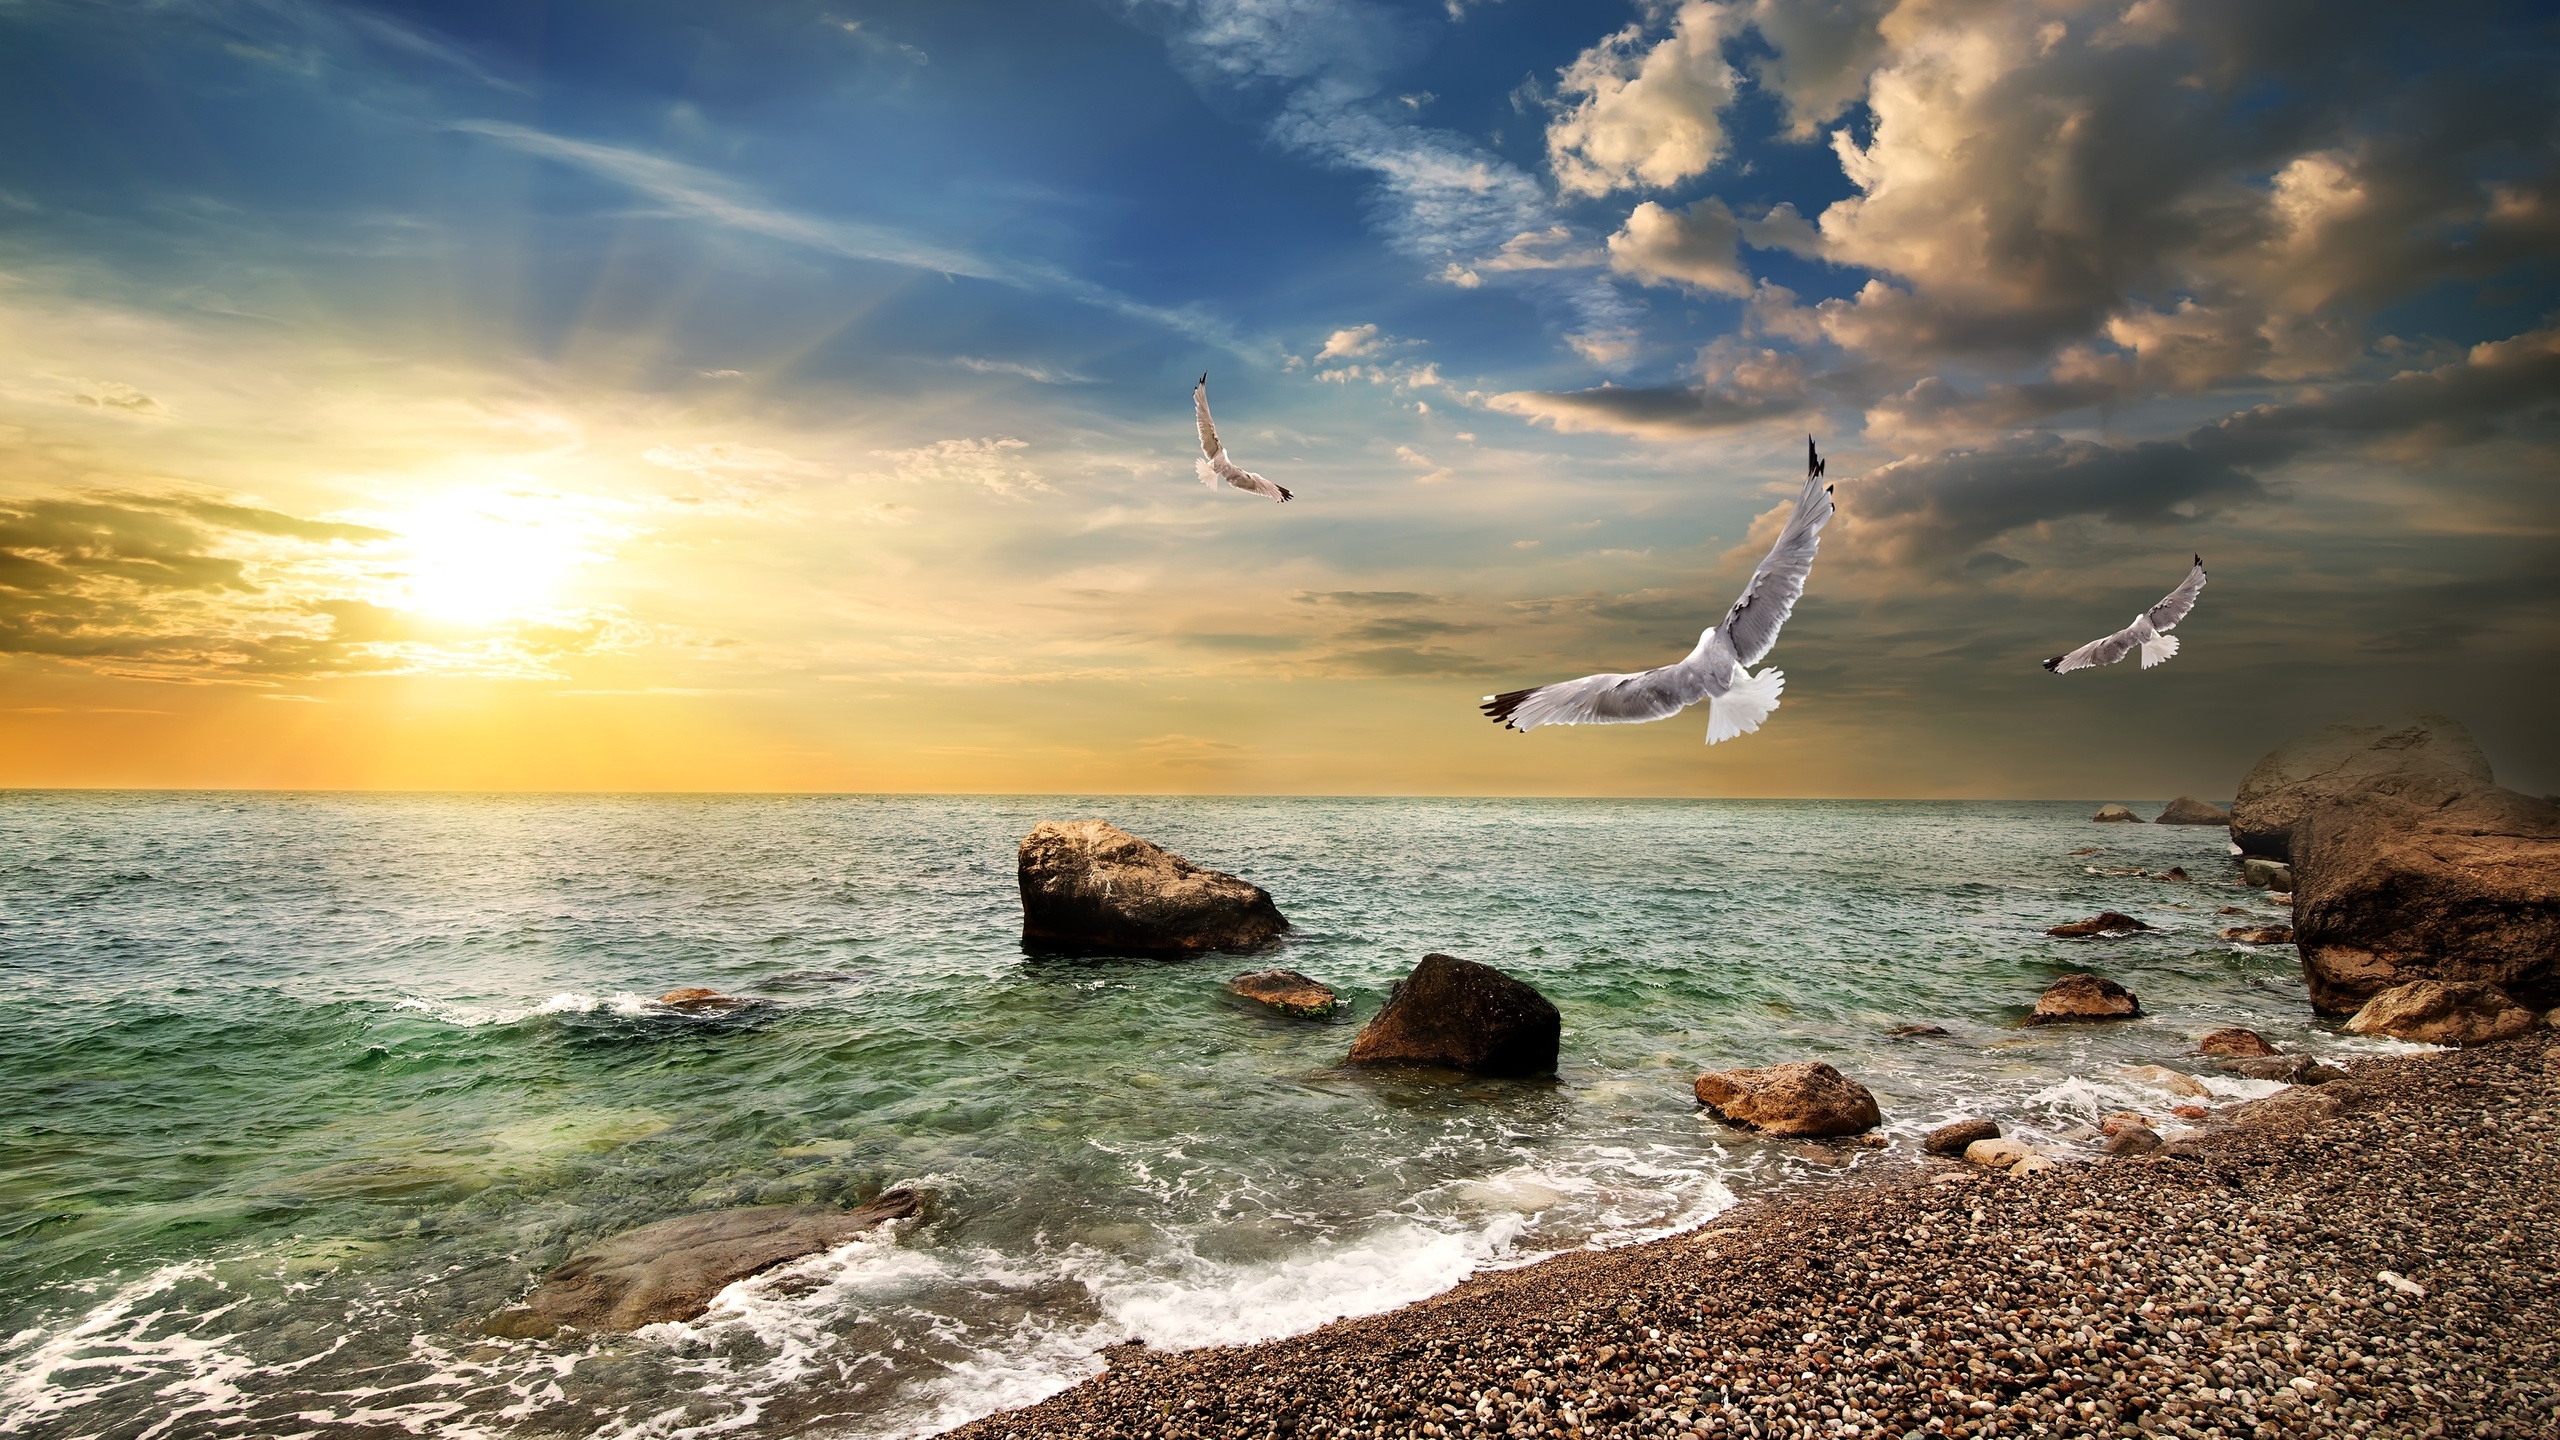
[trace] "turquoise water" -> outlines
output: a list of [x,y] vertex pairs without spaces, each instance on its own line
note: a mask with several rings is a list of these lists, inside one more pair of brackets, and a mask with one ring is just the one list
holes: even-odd
[[[1481,1268],[1692,1225],[1754,1190],[1899,1157],[1935,1122],[1981,1112],[2050,1136],[2117,1106],[2166,1107],[2120,1068],[2177,1059],[2203,1029],[2237,1022],[2314,1053],[2346,1043],[2311,1021],[2291,949],[2220,942],[2221,905],[2282,919],[2233,880],[2221,830],[2088,824],[2089,804],[966,798],[371,797],[17,793],[0,807],[0,1433],[49,1436],[919,1434],[1049,1393],[1098,1368],[1097,1348],[1135,1336],[1168,1346],[1267,1338],[1423,1297]],[[731,1290],[703,1320],[604,1339],[489,1341],[477,1325],[578,1244],[674,1213],[770,1201],[855,1201],[901,1183],[930,1196],[924,1216]],[[1175,963],[1026,957],[1019,947],[1013,848],[1038,819],[1099,816],[1268,887],[1297,929],[1273,952]],[[1434,948],[1493,963],[1541,987],[1564,1013],[1563,1066],[1553,1083],[1346,1072],[1336,1064],[1391,982]],[[1895,1145],[1883,1154],[1748,1139],[1697,1114],[1689,1090],[1700,1068],[1825,1057],[1878,1092]],[[2154,1018],[2125,1026],[2024,1030],[2015,1024],[2053,975],[2092,966],[2140,991]],[[1227,975],[1276,963],[1328,980],[1352,1001],[1349,1020],[1316,1025],[1262,1014],[1221,993]],[[2140,914],[2161,930],[2121,942],[2053,942],[2042,928],[2104,907]],[[644,998],[697,983],[766,1002],[727,1016],[676,1015]],[[1893,1039],[1903,1022],[1942,1024],[1946,1038]],[[2180,865],[2197,884],[2115,873]]]

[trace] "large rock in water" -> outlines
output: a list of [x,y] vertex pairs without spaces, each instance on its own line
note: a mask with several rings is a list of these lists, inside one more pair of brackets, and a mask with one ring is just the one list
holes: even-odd
[[1017,859],[1026,946],[1146,953],[1186,953],[1218,948],[1245,948],[1268,941],[1289,927],[1266,891],[1236,877],[1198,867],[1182,857],[1100,820],[1040,823],[1021,844]]
[[2233,822],[2231,813],[2191,797],[2181,796],[2172,801],[2152,823],[2163,825],[2216,825],[2227,826]]
[[687,1320],[701,1314],[725,1286],[797,1258],[835,1247],[888,1221],[914,1214],[920,1203],[912,1191],[894,1190],[853,1211],[818,1205],[774,1205],[682,1216],[623,1233],[551,1270],[522,1305],[499,1312],[486,1325],[490,1334],[513,1338],[542,1338],[566,1329],[627,1331],[658,1322]]
[[2295,936],[2314,1006],[2330,1012],[2352,1011],[2385,989],[2418,979],[2487,982],[2536,1010],[2560,1004],[2560,806],[2485,783],[2422,806],[2386,796],[2324,804],[2309,811],[2292,830]]
[[2376,796],[2399,798],[2424,806],[2493,782],[2489,762],[2460,722],[2435,711],[2419,711],[2381,721],[2343,721],[2291,739],[2260,760],[2242,781],[2232,809],[2231,836],[2246,854],[2287,858],[2294,827],[2310,809],[2331,801]]
[[2114,803],[2104,804],[2091,818],[2098,822],[2125,823],[2139,823],[2139,817],[2123,805]]
[[1347,1062],[1356,1065],[1405,1063],[1435,1065],[1488,1075],[1515,1077],[1552,1073],[1557,1066],[1561,1023],[1557,1008],[1534,988],[1490,966],[1436,952],[1425,957],[1396,988],[1353,1043]]
[[2467,1046],[2513,1039],[2538,1027],[2541,1019],[2494,985],[2423,980],[2394,987],[2372,997],[2346,1024],[2351,1032],[2433,1044]]
[[1823,1137],[1860,1134],[1881,1123],[1880,1109],[1869,1091],[1824,1062],[1794,1062],[1765,1067],[1706,1073],[1693,1086],[1697,1100],[1726,1121],[1779,1137]]
[[2138,997],[2116,982],[2086,973],[2072,973],[2056,979],[2042,995],[2027,1023],[2033,1025],[2139,1018],[2142,1013]]

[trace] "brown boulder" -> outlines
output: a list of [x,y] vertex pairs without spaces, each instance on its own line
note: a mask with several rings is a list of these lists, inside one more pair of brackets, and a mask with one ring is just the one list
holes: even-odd
[[1561,1025],[1558,1010],[1534,987],[1480,963],[1438,953],[1427,955],[1395,989],[1354,1041],[1348,1064],[1427,1064],[1490,1075],[1518,1077],[1552,1073],[1557,1065]]
[[2164,825],[2215,825],[2228,826],[2232,820],[2231,813],[2191,797],[2181,796],[2171,802],[2152,823]]
[[1781,1137],[1823,1137],[1859,1134],[1881,1123],[1880,1111],[1871,1092],[1824,1062],[1795,1062],[1757,1068],[1702,1074],[1693,1086],[1697,1101],[1728,1122]]
[[2255,927],[2227,927],[2220,932],[2220,939],[2258,945],[2289,944],[2294,941],[2294,932],[2290,927],[2278,926],[2259,926]]
[[2232,808],[2231,837],[2248,854],[2287,858],[2294,827],[2312,808],[2337,799],[2376,795],[2395,796],[2423,806],[2493,781],[2488,760],[2460,722],[2437,712],[2420,710],[2383,721],[2344,721],[2292,738],[2260,760],[2244,779]]
[[681,1216],[620,1234],[552,1269],[521,1305],[500,1312],[487,1322],[488,1333],[513,1338],[541,1338],[569,1329],[627,1331],[658,1322],[687,1320],[701,1314],[725,1286],[802,1256],[833,1248],[887,1221],[915,1214],[920,1202],[912,1191],[892,1190],[868,1205],[849,1211],[821,1205],[776,1205]]
[[2145,1124],[2136,1123],[2121,1126],[2106,1135],[2102,1148],[2107,1155],[2120,1157],[2145,1155],[2159,1149],[2163,1141],[2157,1132]]
[[1328,987],[1292,970],[1274,969],[1235,976],[1227,985],[1229,992],[1260,1003],[1294,1018],[1320,1019],[1332,1016],[1340,1004],[1338,996]]
[[2137,1018],[2142,1014],[2138,997],[2116,982],[2086,973],[2072,973],[2058,978],[2045,990],[2027,1023],[2032,1025]]
[[2222,1066],[2226,1071],[2256,1079],[2281,1081],[2288,1084],[2316,1086],[2347,1078],[2346,1072],[2304,1055],[2233,1056],[2224,1060]]
[[740,1008],[757,1003],[747,998],[727,995],[707,987],[694,986],[677,988],[661,995],[656,1003],[678,1010],[692,1012]]
[[2197,1053],[2204,1055],[2246,1057],[2277,1055],[2278,1051],[2254,1031],[2239,1027],[2230,1027],[2210,1032],[2198,1042]]
[[1977,1119],[1954,1122],[1934,1129],[1925,1137],[1922,1148],[1926,1154],[1960,1158],[1974,1141],[2000,1138],[2000,1127],[1994,1121]]
[[1025,946],[1068,951],[1184,953],[1216,948],[1247,948],[1277,937],[1289,927],[1266,891],[1238,878],[1204,868],[1101,820],[1040,823],[1019,846],[1018,869]]
[[2046,933],[2050,936],[2064,938],[2081,938],[2099,935],[2145,931],[2153,928],[2138,919],[2115,912],[2107,911],[2089,919],[2051,927]]
[[2488,983],[2536,1010],[2560,1003],[2560,806],[2485,783],[2424,809],[2389,797],[2334,803],[2309,810],[2291,833],[2296,862],[2295,933],[2314,1005],[2329,1012],[2349,1011],[2391,986],[2423,978]]
[[2539,1016],[2523,1008],[2496,986],[2471,982],[2422,980],[2399,985],[2374,996],[2345,1023],[2349,1031],[2423,1043],[2460,1046],[2484,1044],[2516,1038],[2539,1026]]
[[2110,803],[2102,806],[2092,817],[2093,821],[2111,823],[2139,823],[2139,817],[2122,805]]

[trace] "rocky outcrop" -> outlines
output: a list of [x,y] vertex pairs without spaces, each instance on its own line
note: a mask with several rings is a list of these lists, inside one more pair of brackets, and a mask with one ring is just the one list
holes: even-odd
[[1961,1157],[1969,1146],[1978,1141],[2000,1138],[2001,1131],[1994,1121],[1977,1119],[1958,1121],[1934,1129],[1925,1137],[1922,1148],[1926,1154],[1948,1157]]
[[2332,801],[2380,796],[2400,799],[2422,807],[2493,781],[2488,760],[2460,722],[2435,711],[2419,711],[2379,721],[2343,721],[2289,740],[2259,761],[2242,782],[2232,810],[2232,838],[2248,854],[2287,858],[2294,827],[2311,809]]
[[1333,1016],[1339,1005],[1339,997],[1328,987],[1293,970],[1273,969],[1236,976],[1226,984],[1229,992],[1295,1018],[1321,1019]]
[[1793,1062],[1772,1066],[1707,1073],[1698,1078],[1693,1089],[1699,1103],[1730,1123],[1784,1137],[1824,1137],[1860,1134],[1881,1123],[1881,1113],[1871,1092],[1824,1062]]
[[2152,823],[2164,825],[2227,826],[2232,823],[2232,813],[2191,797],[2181,796],[2171,802]]
[[2085,972],[2061,976],[2044,991],[2027,1023],[2033,1025],[2137,1018],[2142,1014],[2138,997],[2117,983]]
[[1427,955],[1397,987],[1352,1044],[1348,1064],[1424,1064],[1496,1076],[1518,1077],[1553,1073],[1558,1059],[1561,1023],[1557,1008],[1533,987],[1482,963],[1438,953]]
[[2083,938],[2100,935],[2133,933],[2152,929],[2144,922],[2117,912],[2107,911],[2094,917],[2049,928],[2046,933],[2050,936],[2062,938]]
[[2102,806],[2092,817],[2094,821],[2112,823],[2139,823],[2139,817],[2123,805],[2110,803]]
[[793,1259],[835,1247],[887,1221],[915,1214],[920,1202],[912,1191],[894,1190],[853,1211],[815,1205],[774,1205],[682,1216],[623,1233],[551,1270],[521,1305],[500,1312],[487,1322],[488,1333],[511,1338],[543,1338],[567,1329],[627,1331],[658,1322],[687,1320],[701,1314],[724,1287]]
[[2272,1045],[2254,1031],[2239,1027],[2229,1027],[2210,1032],[2197,1043],[2197,1054],[2212,1056],[2245,1057],[2272,1056],[2278,1053]]
[[1264,890],[1236,877],[1198,867],[1182,857],[1100,820],[1040,823],[1019,846],[1018,873],[1023,912],[1023,943],[1028,947],[1075,952],[1170,954],[1253,947],[1281,935],[1289,925]]
[[2540,1017],[2516,1004],[2507,993],[2490,984],[2421,980],[2393,987],[2371,998],[2346,1024],[2351,1032],[2430,1044],[2468,1046],[2513,1039],[2540,1026]]
[[2536,1010],[2560,1003],[2560,806],[2485,783],[2423,807],[2385,796],[2327,804],[2311,810],[2292,831],[2296,878],[2294,928],[2313,1002],[2324,1011],[2349,1011],[2393,985],[2421,979],[2488,983]]

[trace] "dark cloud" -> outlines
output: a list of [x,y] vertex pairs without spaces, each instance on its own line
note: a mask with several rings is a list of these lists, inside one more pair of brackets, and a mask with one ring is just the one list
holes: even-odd
[[1497,395],[1489,402],[1494,408],[1553,425],[1559,431],[1616,433],[1652,437],[1672,437],[1713,432],[1804,411],[1812,402],[1801,386],[1783,392],[1765,393],[1730,387],[1604,387],[1574,392],[1515,392]]

